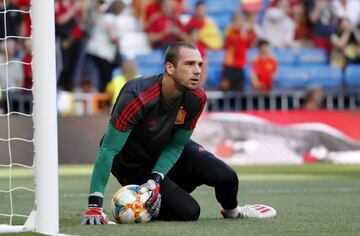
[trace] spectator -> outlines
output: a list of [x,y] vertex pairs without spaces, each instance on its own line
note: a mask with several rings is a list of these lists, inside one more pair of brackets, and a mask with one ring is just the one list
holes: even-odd
[[244,72],[244,68],[246,64],[246,50],[250,47],[251,43],[256,37],[255,32],[251,29],[245,28],[243,23],[243,16],[239,13],[234,16],[230,25],[225,33],[225,53],[224,66],[222,78],[221,83],[221,89],[225,91],[243,91],[243,86],[245,77]]
[[[3,0],[1,1],[0,2],[0,38],[4,38],[7,36],[20,36],[21,15],[18,11],[19,9],[15,3],[14,0],[9,1],[5,1]],[[9,12],[5,13],[5,8]],[[16,11],[11,11],[11,10],[15,10]],[[5,26],[6,28],[6,32],[5,30]],[[5,24],[6,21],[6,25]]]
[[114,105],[116,101],[118,95],[122,88],[125,84],[126,82],[131,80],[137,77],[138,73],[138,69],[136,63],[133,61],[129,60],[125,60],[122,64],[121,68],[122,74],[115,77],[107,84],[106,89],[106,93],[108,93],[111,97],[112,101],[112,105]]
[[[20,30],[20,34],[21,36],[30,37],[31,35],[31,20],[30,13],[26,13],[28,14],[23,14]],[[17,5],[20,10],[25,11],[29,11],[30,9],[31,0],[17,0]]]
[[266,9],[264,19],[263,27],[263,31],[265,39],[269,42],[272,47],[279,48],[288,48],[293,46],[295,33],[295,23],[288,15],[290,12],[290,8],[288,0],[278,0],[274,2],[276,7],[273,7]]
[[209,49],[221,49],[223,46],[223,41],[220,29],[219,28],[214,20],[207,16],[206,5],[205,1],[201,0],[196,3],[195,13],[190,19],[186,26],[187,31],[193,28],[199,29],[199,42]]
[[148,17],[147,16],[147,9],[149,5],[159,0],[132,0],[132,6],[134,15],[138,18],[137,19],[144,23],[146,23]]
[[67,91],[72,91],[74,87],[75,76],[75,72],[79,56],[81,51],[84,34],[81,28],[82,16],[83,9],[82,8],[82,1],[76,0],[71,0],[67,1],[63,0],[55,0],[55,17],[56,35],[58,40],[59,40],[61,52],[62,69],[60,73],[59,84],[60,88]]
[[259,50],[259,54],[255,57],[252,65],[251,78],[252,86],[254,91],[264,93],[271,92],[272,88],[273,79],[277,69],[277,62],[275,58],[270,54],[270,47],[269,43],[265,40],[259,40],[258,45]]
[[111,79],[113,69],[115,64],[119,64],[120,62],[115,63],[120,54],[119,49],[119,43],[120,37],[117,32],[116,27],[116,16],[122,13],[124,6],[123,2],[119,0],[114,0],[109,7],[107,11],[99,16],[93,29],[89,40],[86,49],[87,53],[94,63],[98,71],[99,75],[98,92],[104,92],[107,84]]
[[153,1],[148,1],[148,4],[146,6],[145,13],[145,17],[144,19],[146,23],[153,15],[158,13],[161,12],[161,8],[162,0],[151,0]]
[[312,25],[312,34],[313,32],[312,41],[313,45],[317,48],[321,48],[325,49],[329,56],[332,48],[330,37],[335,30],[336,24],[336,17],[331,6],[330,0],[314,0],[314,4],[308,8],[310,13],[309,18]]
[[325,94],[322,88],[320,87],[314,86],[316,87],[310,87],[307,92],[306,95],[305,100],[304,109],[314,111],[312,110],[317,110],[325,107],[324,100],[325,102]]
[[175,9],[176,5],[176,0],[162,0],[161,11],[158,13],[153,15],[149,21],[148,26],[146,30],[151,44],[154,49],[158,49],[165,50],[168,46],[177,41],[186,40],[186,34],[183,26],[179,19],[178,15],[174,14]]
[[[354,34],[357,42],[357,57],[360,58],[360,18],[359,21],[356,26],[354,30]],[[360,62],[360,61],[358,62],[359,64]]]
[[332,34],[331,39],[332,44],[333,48],[331,55],[330,62],[332,65],[344,68],[347,64],[352,63],[359,63],[358,50],[358,42],[356,39],[355,35],[352,31],[351,23],[346,17],[338,19],[337,27],[336,31]]
[[258,13],[254,11],[246,11],[248,12],[244,12],[244,29],[255,33],[251,43],[251,47],[256,47],[257,39],[262,38],[264,38],[262,28],[259,24],[258,21]]
[[23,85],[24,88],[31,89],[33,83],[32,78],[33,80],[31,63],[32,61],[32,54],[31,41],[29,40],[24,40],[23,44],[24,56],[22,57],[23,67],[24,76]]
[[5,90],[11,88],[18,87],[22,87],[23,83],[23,71],[22,64],[18,62],[8,63],[11,61],[20,61],[20,59],[16,57],[17,51],[17,42],[13,39],[8,39],[1,44],[0,57],[0,88],[4,91],[0,91],[2,100],[0,98],[0,112],[8,112],[6,99],[11,99],[13,94],[19,93],[19,90],[12,89],[8,90],[9,98],[4,95],[6,94]]
[[[8,39],[1,45],[0,62],[2,65],[0,65],[0,86],[3,90],[4,89],[11,87],[22,87],[23,85],[24,72],[23,71],[22,64],[20,63],[12,62],[14,63],[9,63],[10,61],[20,61],[20,59],[16,57],[18,48],[17,43],[14,39]],[[8,63],[8,64],[3,65],[4,63]],[[7,70],[6,72],[6,68],[7,66]]]
[[[155,14],[160,12],[161,8],[162,0],[132,0],[133,9],[134,15],[146,25],[146,24],[151,17]],[[183,0],[176,0],[176,4],[174,14],[178,15],[178,14],[182,13],[185,9],[184,2]]]
[[310,40],[312,35],[311,32],[310,27],[310,23],[307,17],[306,7],[305,2],[301,1],[299,1],[293,5],[292,11],[291,15],[294,21],[295,25],[295,34],[294,38],[296,43],[299,47],[309,47],[310,45]]
[[332,4],[333,4],[333,8],[335,11],[336,16],[339,18],[348,18],[352,26],[352,28],[355,27],[358,22],[360,18],[360,1],[358,0],[334,0]]

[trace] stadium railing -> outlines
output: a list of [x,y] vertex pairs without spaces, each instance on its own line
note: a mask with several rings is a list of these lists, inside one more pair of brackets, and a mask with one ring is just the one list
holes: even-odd
[[[297,110],[302,109],[306,98],[306,91],[292,91],[288,90],[286,91],[276,91],[266,94],[250,92],[233,92],[211,91],[207,91],[207,98],[206,111],[225,111],[260,110]],[[324,99],[324,105],[323,109],[332,110],[354,110],[360,108],[360,90],[356,91],[326,91]]]

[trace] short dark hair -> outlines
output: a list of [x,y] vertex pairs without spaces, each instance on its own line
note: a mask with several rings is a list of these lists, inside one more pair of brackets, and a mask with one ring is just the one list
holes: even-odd
[[260,48],[264,46],[268,46],[269,44],[269,42],[265,39],[260,39],[257,43],[258,48]]
[[174,65],[176,65],[178,61],[178,58],[180,50],[183,47],[191,49],[197,50],[197,48],[194,44],[187,42],[185,42],[181,41],[183,42],[178,42],[174,43],[168,47],[165,53],[165,59],[164,63],[166,63],[168,62]]
[[198,0],[195,5],[196,9],[197,8],[201,5],[206,5],[206,1],[204,0]]
[[120,0],[114,0],[110,5],[107,10],[107,13],[111,13],[116,15],[121,13],[124,9],[125,8],[125,4]]

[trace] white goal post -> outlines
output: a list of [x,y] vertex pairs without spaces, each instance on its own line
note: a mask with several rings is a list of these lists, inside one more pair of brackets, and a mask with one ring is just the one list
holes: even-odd
[[[34,159],[35,177],[35,198],[34,209],[29,215],[24,225],[0,225],[0,233],[10,232],[33,231],[44,234],[51,235],[56,235],[59,231],[58,166],[57,125],[56,90],[55,47],[54,0],[32,0],[31,4],[32,36],[31,36],[33,56],[32,64],[33,74],[33,101],[34,145],[34,151],[35,155]],[[9,168],[12,168],[11,162]]]

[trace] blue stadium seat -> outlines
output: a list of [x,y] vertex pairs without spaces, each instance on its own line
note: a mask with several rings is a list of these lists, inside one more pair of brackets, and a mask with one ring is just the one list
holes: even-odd
[[164,71],[163,60],[163,55],[162,51],[158,50],[154,50],[149,53],[145,54],[139,54],[135,56],[135,61],[137,64],[139,69],[139,73],[144,76],[148,76],[156,74],[161,73]]
[[224,59],[225,51],[223,50],[208,50],[207,52],[207,56],[208,64],[212,66],[214,64],[221,64],[222,66]]
[[258,50],[259,52],[258,48],[249,48],[249,50],[248,48],[246,52],[247,62],[248,64],[252,64],[252,63],[254,59],[258,54]]
[[196,2],[199,0],[187,0],[188,12],[188,13],[193,14],[195,10],[195,8]]
[[216,13],[209,14],[209,17],[214,20],[222,32],[224,32],[228,26],[229,26],[231,22],[232,14],[228,13],[222,13],[224,12],[214,14]]
[[246,91],[252,90],[251,79],[251,66],[247,65],[248,66],[245,66],[244,72],[245,74],[244,89]]
[[316,48],[304,48],[306,49],[302,49],[297,52],[297,64],[302,65],[310,64],[312,65],[317,64],[321,65],[322,64],[327,64],[328,60],[327,59],[327,55],[324,49]]
[[156,75],[154,74],[159,74],[164,72],[164,66],[162,65],[139,65],[139,74],[146,77],[149,76]]
[[135,56],[135,60],[139,67],[140,67],[143,65],[155,65],[155,66],[164,64],[163,63],[163,52],[160,50],[154,50],[149,53],[145,54],[139,54]]
[[[230,15],[235,13],[239,6],[239,0],[220,0],[222,1],[216,0],[205,0],[207,6],[207,10],[208,14],[217,13],[229,13]],[[191,14],[195,11],[195,7],[196,3],[200,0],[187,0],[188,10],[189,8],[189,13]]]
[[272,51],[272,55],[277,59],[277,63],[280,65],[291,65],[295,64],[296,58],[296,52],[295,54],[294,50],[288,49],[275,49],[273,50]]
[[[272,49],[271,52],[272,55],[276,58],[277,62],[280,66],[283,65],[291,65],[295,64],[296,60],[296,54],[293,50],[289,49]],[[248,64],[251,64],[256,56],[258,55],[258,51],[260,51],[256,48],[251,48],[247,49],[247,60]]]
[[318,85],[324,88],[325,89],[334,89],[341,88],[342,84],[342,71],[341,69],[337,67],[333,67],[326,65],[317,65],[319,66],[314,66],[308,67],[310,75],[310,78],[309,85]]
[[347,66],[347,67],[345,70],[345,79],[344,77],[347,86],[348,86],[349,89],[353,89],[356,88],[356,89],[360,88],[360,65],[351,64]]
[[223,67],[222,63],[220,64],[213,64],[208,66],[207,69],[206,85],[207,87],[216,88],[220,88],[220,85],[222,73]]
[[206,2],[208,15],[209,14],[216,13],[221,13],[230,15],[230,16],[235,13],[239,6],[239,0],[220,0],[222,1],[216,0],[207,0]]
[[306,88],[308,84],[310,76],[309,75],[308,69],[306,67],[292,66],[280,66],[278,70],[274,83],[274,90],[281,90],[285,89],[294,90],[302,90]]
[[122,72],[121,68],[117,67],[118,68],[113,69],[112,74],[112,78],[122,74]]

